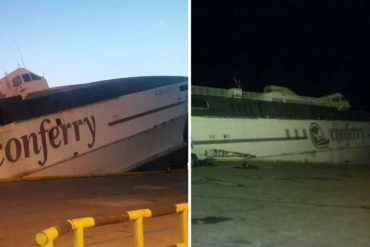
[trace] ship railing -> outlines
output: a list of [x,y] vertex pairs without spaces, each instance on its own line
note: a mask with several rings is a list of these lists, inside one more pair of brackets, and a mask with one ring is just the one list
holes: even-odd
[[228,95],[227,94],[228,90],[224,89],[216,88],[207,87],[199,86],[192,86],[192,94],[208,95],[213,96],[220,96],[224,97]]
[[179,214],[180,218],[180,242],[171,246],[178,247],[188,247],[188,203],[181,203],[165,207],[154,209],[141,209],[128,211],[121,215],[111,216],[87,217],[68,220],[58,225],[46,229],[41,232],[37,233],[35,239],[38,244],[43,247],[53,247],[54,240],[59,237],[70,232],[74,232],[73,247],[84,247],[84,229],[87,228],[100,226],[119,223],[129,221],[133,221],[133,225],[134,247],[144,247],[144,242],[143,219],[173,214]]
[[[228,91],[230,90],[225,89],[208,87],[198,86],[192,86],[192,94],[205,95],[216,96],[227,97],[228,95]],[[249,92],[243,91],[242,94],[242,98],[249,99],[260,99],[261,97],[261,93]]]

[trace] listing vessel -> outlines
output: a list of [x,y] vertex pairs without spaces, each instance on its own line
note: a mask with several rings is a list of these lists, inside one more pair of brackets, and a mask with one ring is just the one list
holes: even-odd
[[243,91],[239,88],[225,89],[196,86],[192,86],[192,132],[191,136],[192,154],[192,161],[196,164],[199,160],[220,159],[226,160],[233,159],[247,159],[301,162],[324,163],[370,164],[370,113],[350,110],[350,104],[340,92],[317,98],[298,95],[288,88],[277,86],[266,86],[262,93]]
[[45,177],[78,176],[112,174],[131,170],[140,166],[149,161],[182,148],[186,145],[185,140],[187,129],[187,77],[173,76],[153,76],[116,79],[54,88],[50,88],[45,78],[23,68],[19,68],[0,79],[0,180],[30,177]]

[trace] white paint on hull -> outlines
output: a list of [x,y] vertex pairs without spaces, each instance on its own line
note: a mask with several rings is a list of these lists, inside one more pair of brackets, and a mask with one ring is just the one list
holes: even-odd
[[53,165],[24,176],[31,177],[68,176],[91,175],[97,175],[112,174],[131,170],[151,160],[177,150],[185,146],[184,143],[182,133],[186,119],[185,114],[173,120],[169,121],[149,130],[128,138],[79,156]]
[[[286,161],[303,161],[312,162],[343,163],[370,164],[370,124],[367,122],[355,122],[316,120],[298,120],[264,119],[260,118],[256,119],[218,118],[213,117],[192,117],[192,147],[205,150],[210,149],[225,150],[231,152],[245,153],[254,155],[258,158]],[[317,124],[321,130],[315,137],[323,142],[315,146],[310,129],[313,123]]]
[[348,164],[358,164],[369,165],[370,161],[369,157],[370,147],[360,147],[358,148],[352,148],[333,150],[310,151],[301,153],[276,155],[261,157],[258,159],[265,160],[279,161],[296,162],[304,162],[317,163]]

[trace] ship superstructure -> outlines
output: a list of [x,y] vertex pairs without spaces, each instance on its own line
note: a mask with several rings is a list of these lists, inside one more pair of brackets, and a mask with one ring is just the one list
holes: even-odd
[[24,99],[33,92],[37,92],[42,91],[50,89],[49,88],[47,81],[44,77],[35,74],[28,70],[24,68],[19,68],[14,71],[10,73],[5,75],[4,77],[0,79],[0,98],[7,98],[15,96],[20,96]]
[[363,112],[349,110],[350,104],[340,92],[318,98],[297,95],[290,89],[277,86],[266,86],[263,93],[242,91],[240,88],[226,89],[192,86],[192,152],[194,157],[201,159],[208,157],[229,157],[233,156],[272,160],[337,163],[370,163],[370,114]]

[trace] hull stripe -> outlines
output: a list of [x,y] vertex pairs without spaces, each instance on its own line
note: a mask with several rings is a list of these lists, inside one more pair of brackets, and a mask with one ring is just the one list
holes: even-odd
[[206,140],[192,141],[192,145],[196,145],[213,144],[223,144],[236,143],[255,142],[277,141],[284,141],[301,140],[305,140],[307,139],[306,135],[305,137],[281,137],[263,138],[259,138],[239,139],[235,139],[215,140]]
[[182,101],[180,102],[168,105],[154,109],[144,112],[137,114],[124,118],[113,121],[108,123],[108,126],[113,126],[122,123],[138,118],[157,112],[165,110],[169,108],[171,108],[185,103],[187,101]]

